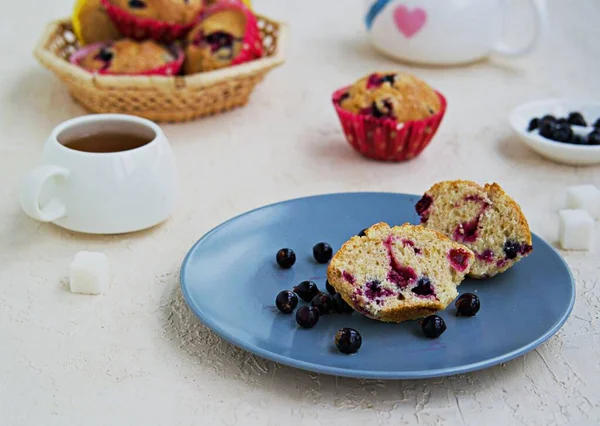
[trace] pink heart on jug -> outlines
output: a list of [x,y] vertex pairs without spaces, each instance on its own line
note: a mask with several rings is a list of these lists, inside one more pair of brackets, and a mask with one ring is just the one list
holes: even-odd
[[413,36],[425,25],[427,18],[427,14],[425,10],[418,7],[412,10],[403,5],[399,5],[394,11],[394,19],[397,27],[407,38],[411,38]]

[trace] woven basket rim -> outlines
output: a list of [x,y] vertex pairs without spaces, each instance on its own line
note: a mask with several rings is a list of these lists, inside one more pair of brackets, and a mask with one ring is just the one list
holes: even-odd
[[278,26],[277,44],[274,53],[269,56],[235,66],[212,71],[185,76],[119,76],[94,74],[87,71],[54,54],[48,47],[59,28],[71,24],[71,18],[65,18],[49,22],[34,51],[34,55],[41,64],[52,71],[60,70],[74,79],[87,80],[101,86],[135,86],[142,87],[146,85],[175,87],[181,89],[189,88],[190,89],[199,88],[239,77],[274,68],[281,65],[285,62],[285,48],[288,32],[288,27],[286,23],[274,20],[258,13],[257,17]]

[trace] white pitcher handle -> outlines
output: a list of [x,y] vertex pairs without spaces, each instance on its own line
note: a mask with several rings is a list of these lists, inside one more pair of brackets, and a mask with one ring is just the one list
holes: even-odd
[[22,209],[32,218],[44,222],[52,222],[66,215],[66,208],[63,202],[53,197],[45,206],[39,206],[39,200],[43,185],[51,178],[67,179],[69,175],[69,171],[63,167],[52,165],[45,165],[37,168],[30,172],[23,184],[20,199]]
[[530,52],[541,40],[545,35],[547,30],[548,20],[547,15],[546,0],[529,0],[535,12],[534,34],[529,43],[522,47],[511,47],[501,40],[493,49],[494,53],[506,56],[519,56]]

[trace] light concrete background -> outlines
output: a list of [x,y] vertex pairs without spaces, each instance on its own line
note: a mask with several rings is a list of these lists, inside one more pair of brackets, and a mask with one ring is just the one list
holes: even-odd
[[[597,253],[564,253],[577,280],[577,301],[572,317],[554,338],[524,357],[484,371],[447,378],[418,381],[363,381],[313,374],[268,362],[225,343],[201,326],[182,301],[178,287],[178,268],[188,248],[205,232],[226,219],[263,204],[316,193],[369,190],[420,193],[436,181],[450,177],[499,182],[521,203],[534,231],[551,242],[556,240],[558,215],[566,186],[581,183],[600,183],[600,167],[580,168],[552,164],[519,144],[506,124],[509,110],[521,102],[548,97],[600,99],[600,3],[595,0],[550,0],[551,34],[541,47],[528,57],[512,60],[498,59],[456,69],[411,68],[393,63],[373,52],[365,40],[361,26],[362,1],[306,0],[255,0],[258,11],[291,23],[288,64],[269,75],[245,109],[188,124],[163,126],[173,145],[183,179],[181,203],[170,221],[151,231],[116,237],[82,236],[32,221],[20,212],[17,201],[20,178],[39,162],[44,139],[58,122],[86,113],[73,102],[59,81],[35,62],[31,53],[46,21],[69,14],[71,0],[48,0],[41,2],[6,2],[0,21],[0,181],[0,425],[269,425],[350,424],[591,425],[600,422],[599,257]],[[332,91],[372,70],[400,69],[415,72],[448,96],[450,108],[439,134],[420,159],[404,164],[381,164],[361,159],[345,143],[329,99]],[[75,252],[83,249],[104,251],[112,262],[114,281],[105,295],[94,297],[71,295],[66,288],[67,266]],[[512,39],[525,38],[530,31],[525,1],[511,0],[509,15],[515,20]]]

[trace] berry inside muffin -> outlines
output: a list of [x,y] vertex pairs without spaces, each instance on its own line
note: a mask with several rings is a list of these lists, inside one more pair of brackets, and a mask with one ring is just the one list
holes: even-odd
[[532,252],[532,240],[528,224],[518,204],[507,195],[498,184],[493,184],[482,187],[471,181],[446,181],[435,185],[420,199],[415,208],[421,219],[422,225],[440,232],[471,249],[475,254],[476,260],[468,275],[478,278],[490,277],[505,271],[517,262]]
[[226,9],[209,15],[202,20],[191,32],[188,37],[189,44],[186,50],[186,62],[184,66],[186,73],[190,74],[202,71],[208,71],[230,66],[242,50],[247,24],[247,20],[243,12],[237,9]]
[[198,16],[204,5],[204,0],[110,0],[110,2],[131,14],[140,18],[152,19],[168,23],[184,25],[193,22]]
[[117,41],[99,45],[90,50],[79,62],[80,66],[90,71],[95,72],[99,71],[114,74],[133,74],[146,72],[163,66],[176,60],[176,56],[171,52],[169,48],[151,41],[137,42],[132,40],[125,39]]
[[389,322],[397,322],[424,317],[447,307],[457,296],[456,286],[460,284],[474,260],[474,255],[469,249],[454,242],[437,232],[418,226],[406,225],[391,228],[386,223],[379,223],[366,230],[363,237],[356,236],[344,244],[332,260],[328,269],[328,281],[354,309],[371,318]]
[[416,121],[428,118],[438,113],[441,108],[441,100],[435,91],[423,81],[410,74],[391,72],[377,72],[369,75],[361,79],[351,86],[345,94],[339,100],[341,108],[354,114],[369,115],[376,118],[391,119],[400,122]]

